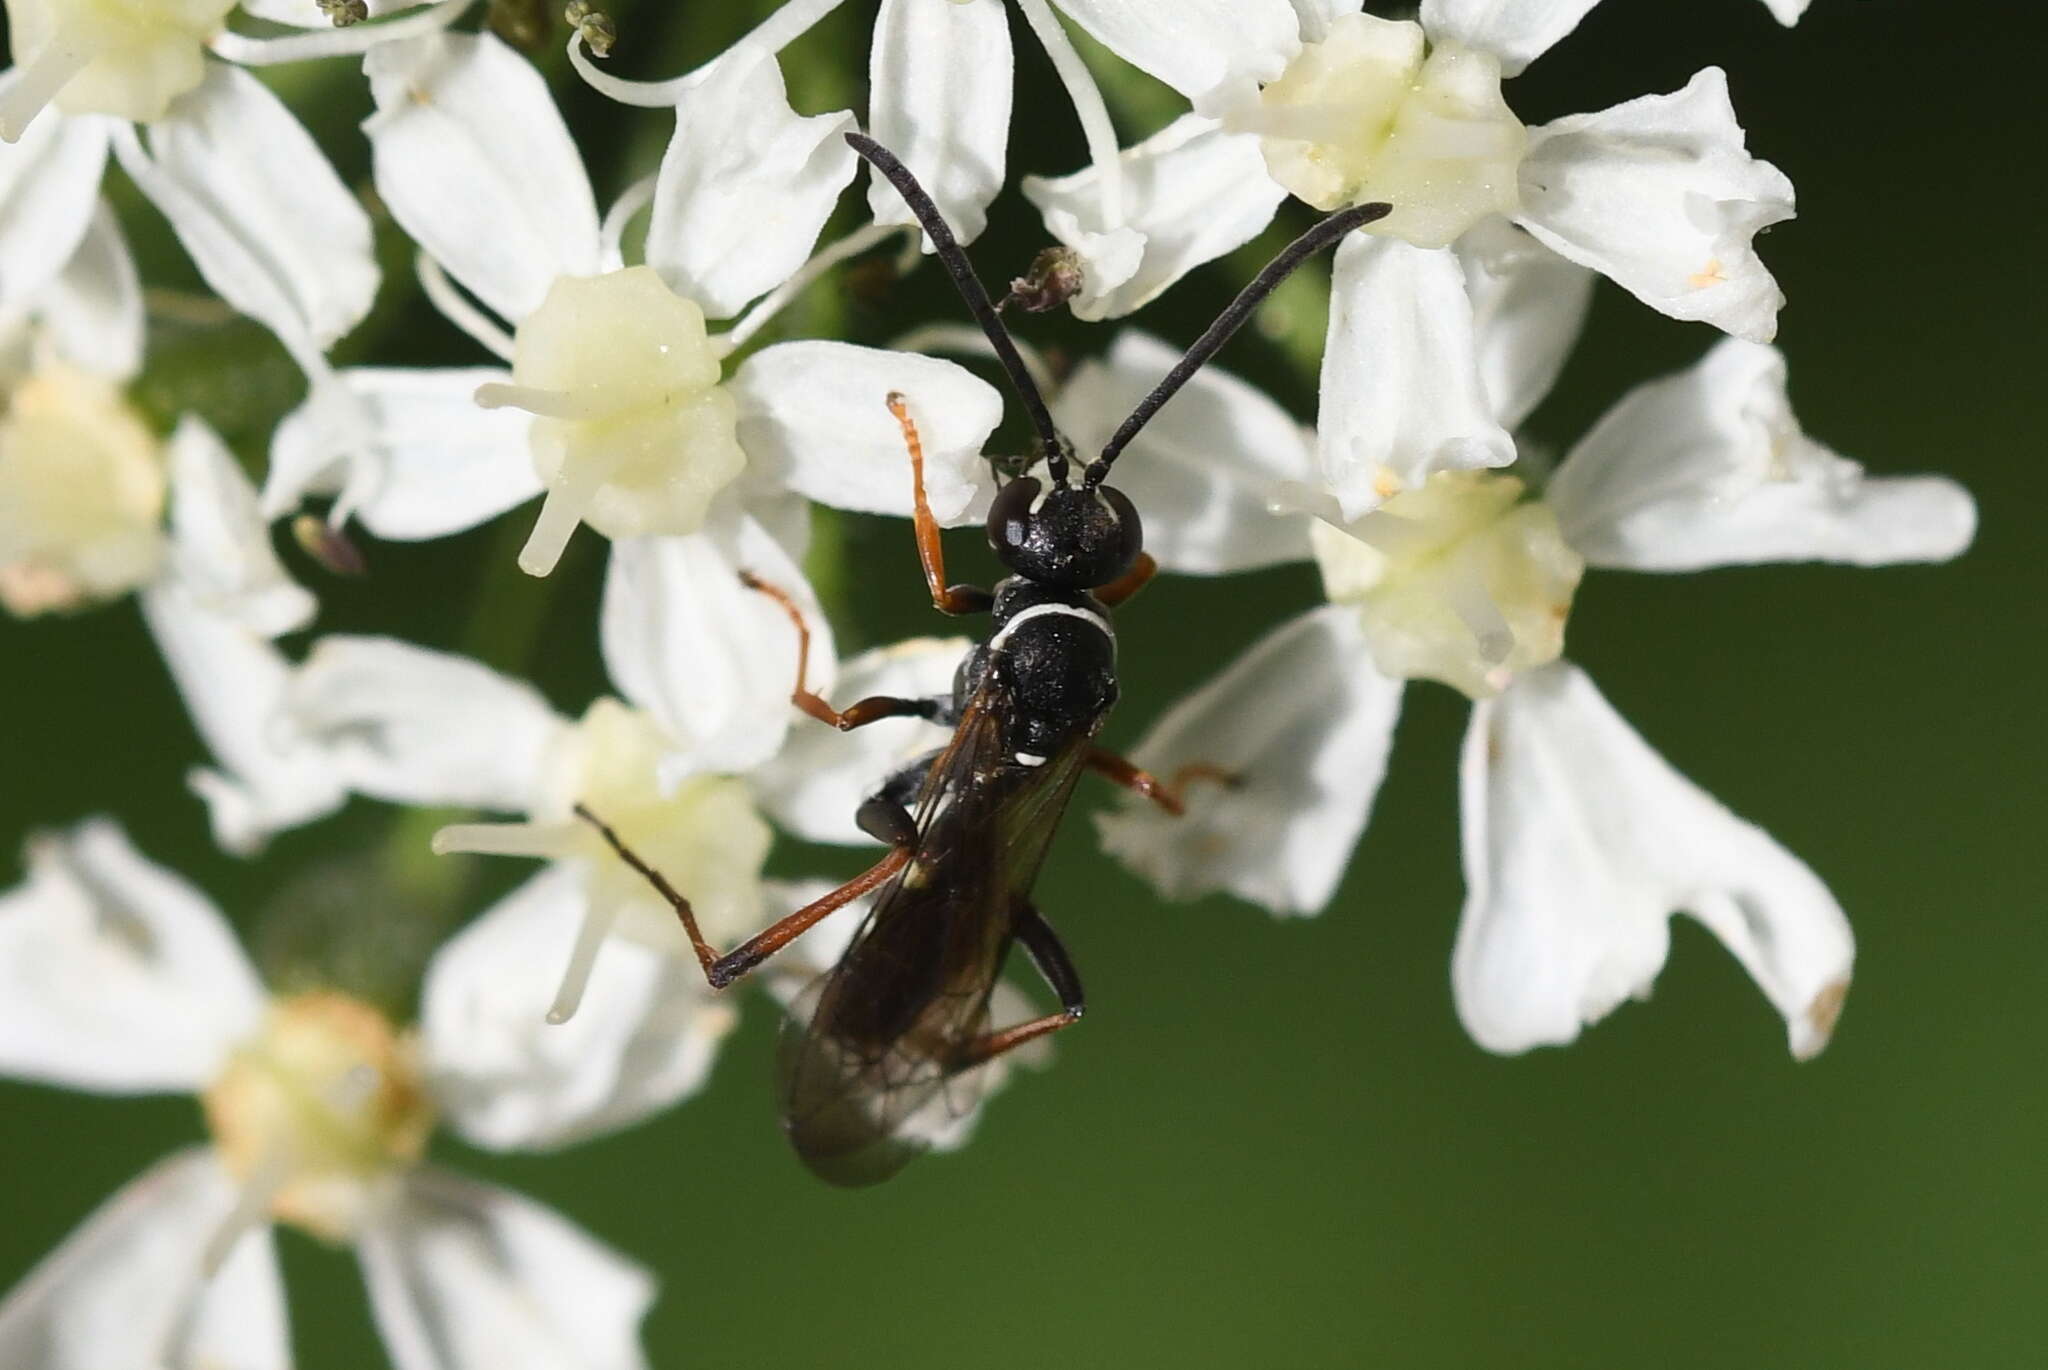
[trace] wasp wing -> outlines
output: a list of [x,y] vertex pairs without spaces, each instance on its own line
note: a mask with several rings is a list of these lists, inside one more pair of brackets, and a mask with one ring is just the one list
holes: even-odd
[[989,1000],[1012,941],[1013,910],[1029,890],[1081,768],[1087,744],[1081,739],[1034,770],[1018,767],[1002,751],[1004,691],[987,683],[968,703],[950,746],[934,760],[920,793],[916,819],[918,838],[908,866],[883,892],[842,959],[799,998],[784,1029],[780,1058],[785,1130],[807,1166],[832,1183],[861,1186],[885,1180],[917,1154],[958,1135],[971,1117],[995,1063],[957,1070],[962,1048],[989,1032]]

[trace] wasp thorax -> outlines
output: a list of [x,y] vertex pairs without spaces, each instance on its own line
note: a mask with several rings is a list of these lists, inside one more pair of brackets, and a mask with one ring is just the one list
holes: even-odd
[[0,428],[0,605],[20,616],[71,608],[124,593],[150,580],[162,562],[165,546],[161,524],[166,492],[163,451],[114,383],[64,364],[44,365],[16,388]]
[[1127,497],[1113,488],[1056,485],[1047,491],[1036,478],[1024,477],[1009,482],[997,493],[986,522],[990,545],[1006,568],[1035,581],[1063,588],[1089,590],[1112,583],[1131,569],[1142,550],[1142,526],[1136,510]]
[[376,1181],[419,1160],[433,1127],[433,1108],[424,1087],[415,1041],[374,1009],[344,994],[317,990],[276,1001],[259,1036],[236,1052],[202,1099],[221,1160],[251,1194],[266,1197],[268,1214],[332,1241],[346,1240],[357,1231],[376,1197]]
[[1363,231],[1442,248],[1489,214],[1513,212],[1519,201],[1518,172],[1528,135],[1502,98],[1500,64],[1488,54],[1445,44],[1428,51],[1420,25],[1354,13],[1332,21],[1325,40],[1308,45],[1238,122],[1258,135],[1269,172],[1282,186],[1324,211],[1377,199],[1393,203],[1395,210]]
[[204,76],[205,41],[220,29],[235,0],[7,0],[17,77],[0,103],[0,137],[13,141],[47,102],[68,113],[104,113],[143,123],[163,116],[172,100],[198,86]]
[[1489,471],[1449,471],[1395,496],[1377,510],[1344,527],[1313,523],[1312,542],[1330,600],[1359,608],[1377,667],[1391,677],[1438,679],[1476,698],[1497,694],[1518,674],[1557,659],[1562,650],[1565,625],[1584,562],[1562,537],[1556,515],[1546,503],[1523,500],[1521,480]]

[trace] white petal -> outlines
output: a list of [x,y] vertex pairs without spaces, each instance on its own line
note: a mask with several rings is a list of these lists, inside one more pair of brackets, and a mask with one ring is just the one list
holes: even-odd
[[0,896],[0,1071],[75,1088],[117,1093],[196,1090],[210,1080],[229,1051],[258,1027],[266,996],[219,909],[180,877],[138,854],[117,823],[98,818],[63,834],[40,837],[27,846],[25,882]]
[[534,310],[557,275],[594,275],[599,269],[599,216],[581,157],[537,70],[492,35],[440,34],[379,45],[364,58],[378,110],[363,126],[372,144],[377,191],[410,236],[485,304],[513,323]]
[[242,1236],[211,1280],[202,1279],[202,1262],[208,1242],[235,1204],[235,1186],[210,1150],[191,1148],[160,1162],[114,1195],[0,1302],[0,1363],[23,1370],[153,1370],[165,1366],[202,1366],[212,1370],[287,1370],[291,1363],[282,1284],[270,1228],[261,1226]]
[[1299,23],[1289,0],[1177,0],[1166,6],[1151,0],[1057,0],[1058,6],[1105,48],[1185,95],[1202,113],[1212,113],[1256,84],[1274,80],[1299,48]]
[[1592,295],[1595,274],[1561,257],[1500,217],[1486,219],[1462,236],[1456,246],[1472,308],[1482,390],[1490,411],[1504,429],[1515,430],[1549,392],[1579,336]]
[[569,866],[551,864],[444,945],[426,974],[421,1019],[436,1102],[467,1140],[495,1149],[550,1149],[622,1128],[673,1105],[702,1086],[721,1041],[737,1019],[733,1005],[711,994],[696,961],[662,953],[630,937],[605,938],[577,1014],[564,1024],[550,1025],[546,1015],[587,908],[582,876]]
[[313,596],[290,578],[275,553],[269,528],[259,513],[255,489],[225,444],[202,420],[187,415],[172,435],[167,453],[171,484],[172,574],[197,605],[269,638],[306,626],[317,608]]
[[1385,769],[1403,686],[1375,671],[1353,608],[1330,605],[1294,619],[1256,643],[1223,672],[1170,709],[1130,754],[1134,762],[1167,781],[1185,766],[1216,766],[1231,774],[1232,783],[1196,777],[1185,783],[1186,815],[1175,818],[1135,794],[1096,820],[1105,848],[1166,895],[1180,900],[1223,889],[1281,914],[1319,913],[1333,893],[1364,826]]
[[683,92],[676,107],[676,130],[660,168],[645,250],[647,260],[678,293],[696,301],[710,317],[728,317],[801,267],[856,166],[857,156],[840,135],[857,127],[850,111],[801,118],[789,107],[778,62],[742,47],[715,65]]
[[758,522],[748,518],[715,522],[697,535],[615,541],[606,577],[601,620],[602,650],[610,676],[625,698],[649,711],[687,754],[680,769],[743,774],[777,752],[796,714],[789,699],[797,671],[797,638],[788,616],[771,598],[740,583],[742,569],[789,593],[802,608],[811,631],[808,683],[816,691],[830,690],[835,660],[830,629],[800,568]]
[[1788,27],[1795,25],[1805,12],[1812,0],[1763,0],[1774,16],[1782,25]]
[[[930,194],[960,242],[971,243],[985,227],[987,207],[1003,186],[1013,86],[1013,59],[1004,0],[978,0],[934,5],[924,0],[883,0],[875,25],[870,62],[869,134],[898,156]],[[875,221],[889,225],[916,222],[896,190],[877,174],[870,179],[868,199]]]
[[366,1231],[358,1250],[374,1314],[396,1370],[640,1370],[646,1363],[638,1345],[639,1326],[654,1293],[649,1274],[554,1212],[517,1195],[426,1166],[408,1176],[387,1220]]
[[1772,561],[1819,560],[1865,565],[1947,560],[1968,547],[1975,530],[1975,507],[1967,491],[1941,477],[1876,477],[1803,434],[1788,402],[1785,359],[1774,348],[1727,338],[1689,370],[1639,386],[1604,416],[1555,474],[1545,497],[1557,509],[1567,540],[1593,564],[1662,572]]
[[901,429],[886,404],[890,393],[901,393],[921,436],[927,497],[934,516],[947,525],[979,521],[994,479],[981,450],[1003,414],[1001,394],[964,368],[945,360],[830,341],[805,341],[767,347],[744,362],[728,384],[739,406],[739,441],[760,477],[783,484],[817,501],[843,509],[909,516],[912,510],[912,464]]
[[[1141,430],[1115,466],[1113,484],[1128,494],[1143,514],[1145,548],[1166,569],[1185,573],[1218,574],[1309,558],[1306,518],[1272,513],[1268,505],[1283,487],[1303,485],[1317,478],[1311,436],[1273,400],[1213,364],[1203,369]],[[1134,328],[1120,333],[1106,358],[1083,363],[1062,387],[1053,406],[1056,420],[1082,453],[1095,452],[1179,358],[1179,351]]]
[[[369,423],[370,440],[377,457],[375,484],[365,491],[354,513],[378,537],[399,541],[424,540],[466,530],[531,499],[542,490],[527,443],[531,416],[512,408],[484,409],[474,401],[478,385],[509,380],[509,373],[498,369],[361,368],[337,372],[339,382],[356,398]],[[273,439],[265,503],[272,508],[291,508],[304,493],[333,483],[333,474],[349,459],[348,438],[323,422],[323,407],[310,400],[281,422]]]
[[[73,256],[91,222],[104,172],[108,145],[107,122],[98,118],[65,116],[46,109],[14,143],[0,144],[0,258],[8,267],[0,276],[0,318],[18,318]],[[0,93],[19,79],[19,67],[0,73]]]
[[1070,304],[1076,316],[1087,320],[1120,317],[1149,302],[1192,269],[1248,242],[1267,225],[1286,193],[1267,172],[1256,136],[1226,132],[1212,120],[1189,114],[1121,154],[1123,214],[1115,223],[1105,218],[1098,174],[1092,167],[1062,178],[1024,177],[1024,194],[1040,209],[1053,236],[1083,253],[1084,284]]
[[1345,15],[1361,12],[1363,0],[1292,0],[1300,26],[1300,39],[1304,44],[1320,42],[1325,39],[1333,22]]
[[1467,897],[1452,967],[1459,1015],[1480,1045],[1503,1053],[1570,1041],[1626,998],[1646,996],[1669,951],[1668,917],[1681,910],[1698,918],[1728,946],[1787,1020],[1791,1050],[1803,1059],[1824,1047],[1848,985],[1854,942],[1842,911],[1814,873],[1761,830],[1740,819],[1677,773],[1630,729],[1581,671],[1563,662],[1520,677],[1508,691],[1476,706],[1464,747],[1461,784]]
[[1399,491],[1419,485],[1436,471],[1504,466],[1515,458],[1514,444],[1491,411],[1480,374],[1472,306],[1457,257],[1447,249],[1420,249],[1399,240],[1353,233],[1337,250],[1328,334],[1322,371],[1319,452],[1323,477],[1347,521],[1362,516]]
[[1571,116],[1534,129],[1520,175],[1523,210],[1517,220],[1554,250],[1611,278],[1652,307],[1678,319],[1701,320],[1753,341],[1770,341],[1784,297],[1752,246],[1757,231],[1794,216],[1792,183],[1773,165],[1750,156],[1728,97],[1725,74],[1710,66],[1675,94],[1642,97],[1593,114]]
[[167,218],[209,285],[233,306],[264,323],[286,341],[323,350],[351,330],[369,310],[379,282],[368,217],[307,132],[279,99],[251,74],[226,63],[208,62],[205,83],[175,102],[167,116],[149,126],[151,158],[143,158],[131,136],[115,142],[124,167]]
[[327,751],[332,766],[352,790],[396,803],[524,810],[535,801],[545,752],[564,724],[532,687],[501,675],[473,660],[388,638],[332,635],[320,639],[290,680],[284,706],[296,730]]
[[[141,370],[144,341],[144,312],[137,271],[110,207],[101,201],[75,253],[54,281],[37,298],[35,308],[60,353],[75,364],[105,376],[128,380]],[[8,252],[4,237],[0,237],[0,255]]]
[[[852,845],[873,843],[853,822],[859,805],[879,790],[883,782],[908,764],[946,744],[952,730],[924,720],[905,718],[887,720],[844,733],[810,720],[797,721],[784,748],[753,776],[763,807],[780,826],[805,840]],[[832,701],[841,708],[874,694],[918,699],[951,694],[957,669],[973,644],[965,638],[918,638],[875,649],[840,664]]]
[[281,710],[290,668],[274,644],[245,625],[207,607],[174,580],[147,588],[140,597],[145,618],[199,732],[225,772],[195,770],[189,782],[208,806],[216,842],[233,853],[248,854],[258,850],[272,833],[324,816],[340,806],[347,793],[326,752],[295,732]]
[[1573,29],[1598,0],[1423,0],[1419,18],[1433,45],[1448,42],[1485,51],[1499,58],[1503,76],[1514,76]]

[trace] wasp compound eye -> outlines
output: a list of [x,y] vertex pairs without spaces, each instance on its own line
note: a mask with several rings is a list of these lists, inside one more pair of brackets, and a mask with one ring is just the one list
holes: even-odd
[[1040,497],[1041,483],[1026,477],[1009,483],[998,494],[988,515],[989,544],[1007,568],[1034,581],[1063,589],[1088,590],[1114,582],[1134,565],[1142,548],[1142,529],[1137,512],[1126,496],[1108,486],[1090,489],[1058,485]]

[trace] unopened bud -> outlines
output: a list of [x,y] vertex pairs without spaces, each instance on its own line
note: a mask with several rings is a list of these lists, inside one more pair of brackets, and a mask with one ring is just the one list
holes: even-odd
[[318,516],[311,514],[301,514],[293,521],[292,532],[295,540],[306,554],[331,573],[344,576],[359,577],[367,573],[367,563],[361,551],[340,531]]

